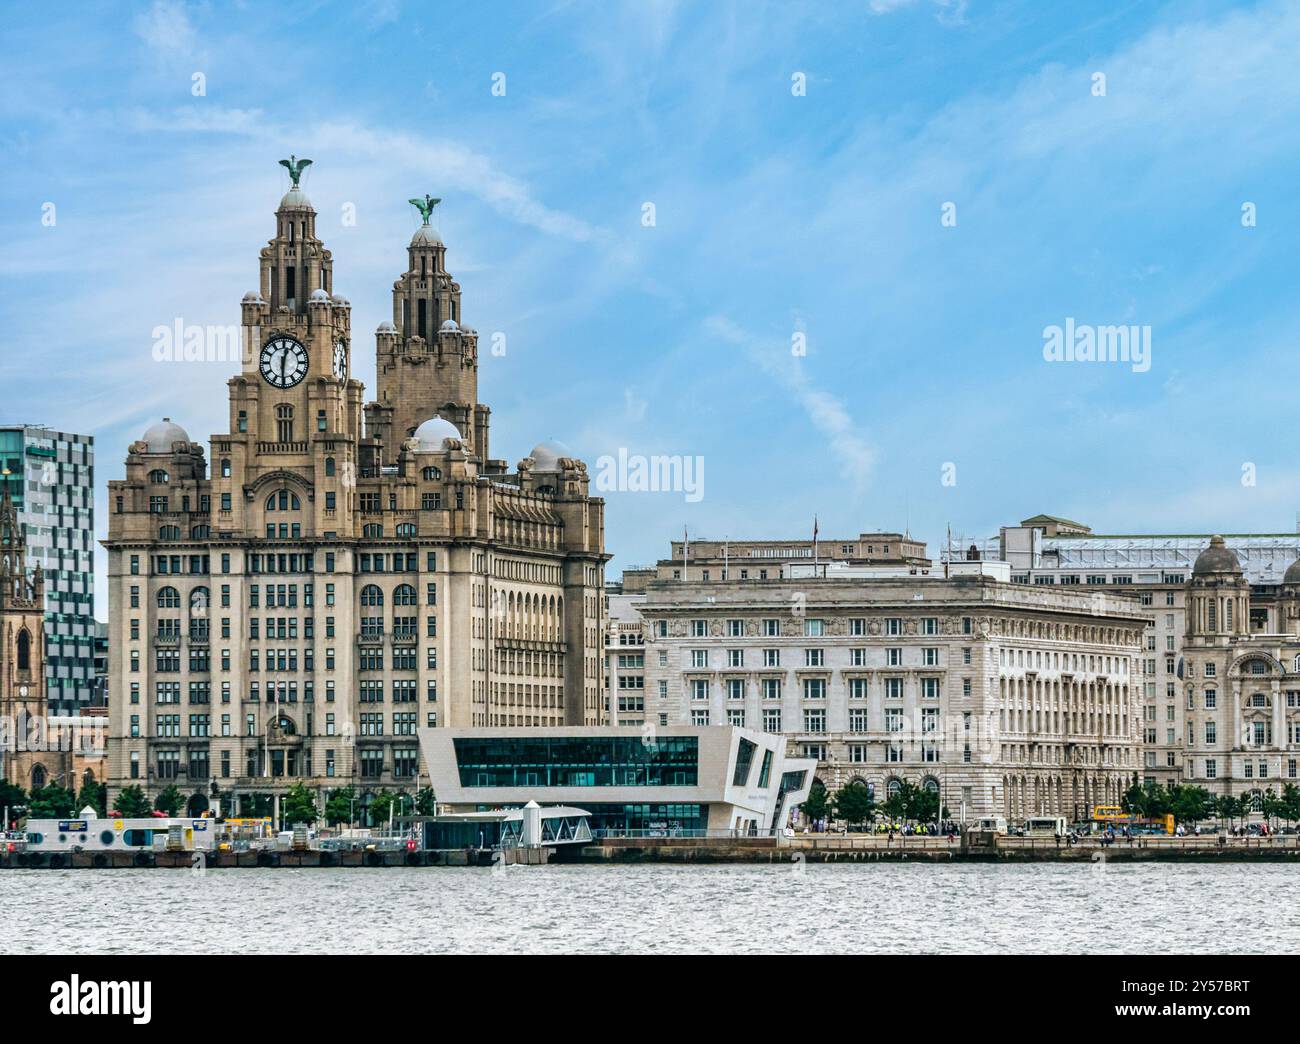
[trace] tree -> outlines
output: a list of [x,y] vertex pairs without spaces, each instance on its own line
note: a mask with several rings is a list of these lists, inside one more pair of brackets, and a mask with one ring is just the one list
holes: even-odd
[[819,780],[814,780],[808,796],[802,804],[801,809],[802,813],[810,822],[827,819],[832,812],[832,801],[825,785]]
[[87,778],[84,782],[81,790],[77,798],[77,811],[87,806],[93,807],[99,816],[103,816],[106,810],[106,798],[107,786],[103,783],[97,783],[91,778]]
[[1273,792],[1270,786],[1261,796],[1261,811],[1267,823],[1274,826],[1277,818],[1282,815],[1285,809],[1285,802]]
[[1281,797],[1282,809],[1280,813],[1283,818],[1287,820],[1288,824],[1300,818],[1300,787],[1290,783],[1285,783],[1282,789]]
[[1169,812],[1174,816],[1176,823],[1194,823],[1207,818],[1212,812],[1214,801],[1209,792],[1203,787],[1187,784],[1177,785],[1171,784],[1169,790]]
[[290,826],[300,823],[314,824],[318,817],[315,797],[302,782],[298,781],[291,786],[281,804],[283,822]]
[[390,809],[393,805],[396,796],[384,789],[373,795],[369,808],[372,826],[378,826],[387,825]]
[[129,785],[120,791],[114,804],[114,810],[115,814],[124,818],[136,818],[148,815],[151,810],[150,803],[139,785]]
[[417,791],[415,802],[415,814],[421,816],[436,816],[436,799],[433,789],[428,786]]
[[[6,779],[0,779],[0,806],[9,809],[10,820],[16,820],[18,816],[18,809],[27,805],[27,797],[25,791],[21,787],[11,783]],[[8,831],[10,824],[6,821],[1,828]]]
[[352,787],[344,787],[330,793],[326,802],[324,815],[327,823],[332,826],[337,826],[344,823],[351,824],[352,820],[353,803],[355,799],[355,794]]
[[928,823],[938,819],[940,811],[940,801],[938,791],[925,787],[912,787],[910,791],[907,807],[907,818],[919,823]]
[[166,786],[156,797],[154,803],[155,809],[169,817],[177,816],[178,811],[184,803],[184,799],[178,788],[174,784]]
[[1215,799],[1214,808],[1216,814],[1220,820],[1227,820],[1230,828],[1237,817],[1245,814],[1249,806],[1247,799],[1243,798],[1235,798],[1230,795],[1222,795]]
[[1134,772],[1130,786],[1125,792],[1121,799],[1121,807],[1124,812],[1139,816],[1145,816],[1148,796],[1148,791],[1139,782],[1137,773]]
[[41,819],[66,819],[72,816],[76,808],[76,795],[70,790],[58,784],[51,784],[32,790],[28,800],[28,818]]
[[859,825],[872,822],[876,814],[876,803],[869,787],[861,781],[854,781],[839,790],[834,797],[833,805],[836,818],[850,825]]

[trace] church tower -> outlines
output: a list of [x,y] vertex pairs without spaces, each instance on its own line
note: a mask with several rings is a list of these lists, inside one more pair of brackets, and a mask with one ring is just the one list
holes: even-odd
[[478,403],[477,332],[462,323],[460,286],[446,269],[446,247],[431,223],[432,211],[441,200],[427,196],[409,201],[420,211],[423,221],[408,245],[408,270],[393,284],[393,320],[382,322],[376,332],[378,389],[376,402],[367,405],[367,432],[378,439],[382,463],[393,464],[403,443],[411,438],[419,425],[437,414],[455,425],[469,452],[481,463],[488,461],[489,408]]
[[7,487],[0,498],[0,715],[8,724],[13,742],[0,749],[0,775],[25,789],[35,789],[55,780],[62,767],[58,754],[45,751],[47,731],[43,629],[44,619],[44,576],[40,565],[28,573],[25,534]]

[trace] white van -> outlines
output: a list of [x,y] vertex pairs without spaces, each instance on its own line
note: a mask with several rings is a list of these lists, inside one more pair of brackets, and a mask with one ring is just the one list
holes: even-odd
[[1001,816],[991,816],[978,819],[974,829],[985,832],[990,832],[1000,834],[1006,834],[1007,830],[1007,826],[1006,819]]

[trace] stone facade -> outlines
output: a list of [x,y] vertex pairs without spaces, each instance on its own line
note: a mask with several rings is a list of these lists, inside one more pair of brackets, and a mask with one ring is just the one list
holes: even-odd
[[334,289],[332,254],[316,236],[315,209],[295,183],[275,212],[275,236],[259,254],[260,283],[242,299],[243,362],[228,384],[229,431],[211,436],[211,474],[203,447],[170,420],[153,425],[128,451],[124,478],[109,483],[110,791],[136,783],[150,793],[174,783],[190,796],[191,812],[218,798],[225,812],[301,780],[322,790],[354,783],[360,792],[414,786],[418,769],[417,727],[589,725],[603,722],[603,501],[589,496],[586,466],[558,445],[543,442],[512,471],[488,452],[488,408],[477,399],[477,334],[461,322],[459,286],[445,270],[445,247],[427,223],[416,232],[407,251],[407,269],[393,286],[394,317],[376,330],[378,398],[368,404],[352,370],[351,303]]
[[1116,803],[1140,764],[1140,659],[1144,620],[1132,599],[1093,593],[1026,589],[980,575],[917,577],[834,579],[812,576],[783,581],[655,582],[639,607],[645,622],[646,721],[661,724],[728,724],[784,733],[800,755],[818,761],[818,777],[831,790],[859,778],[873,788],[880,800],[901,780],[938,789],[952,815],[966,819],[995,812],[1019,819],[1036,812],[1083,818],[1094,805]]
[[1290,566],[1279,586],[1253,590],[1237,558],[1218,535],[1198,559],[1188,587],[1183,689],[1186,719],[1184,779],[1216,794],[1252,797],[1258,812],[1258,797],[1267,790],[1300,783],[1300,561]]

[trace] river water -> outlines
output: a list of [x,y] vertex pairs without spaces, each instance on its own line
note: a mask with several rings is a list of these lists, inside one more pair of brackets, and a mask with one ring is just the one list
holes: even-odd
[[409,869],[11,870],[0,873],[0,922],[4,953],[695,953],[1147,953],[1293,953],[1300,950],[1300,916],[1287,898],[1297,886],[1297,870],[1284,864],[881,864],[669,865]]

